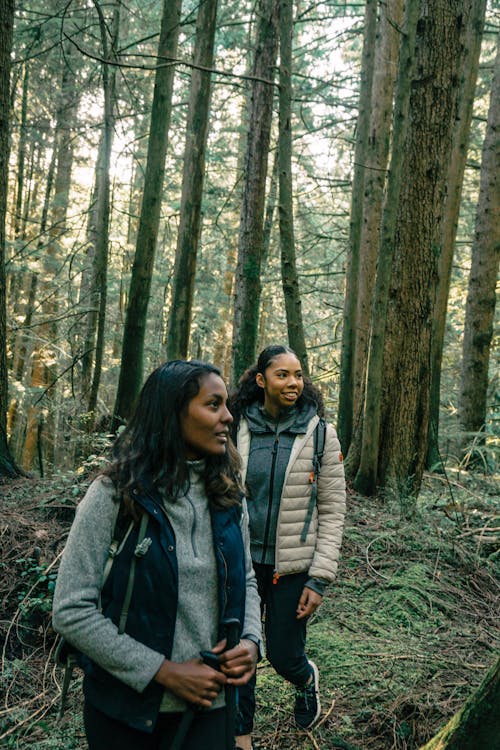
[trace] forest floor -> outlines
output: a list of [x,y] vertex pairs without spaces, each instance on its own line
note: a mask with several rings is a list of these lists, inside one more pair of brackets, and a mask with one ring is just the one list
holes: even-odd
[[[460,707],[491,666],[500,645],[500,533],[497,477],[449,470],[447,478],[442,474],[427,475],[412,519],[403,516],[401,498],[367,499],[350,494],[339,577],[308,627],[308,651],[321,670],[322,721],[310,732],[297,731],[292,721],[293,691],[263,659],[258,669],[258,717],[255,735],[259,748],[267,750],[416,750]],[[82,727],[80,677],[72,680],[67,709],[61,721],[56,722],[62,674],[53,661],[55,636],[50,626],[50,607],[58,560],[77,503],[89,482],[85,472],[46,479],[19,479],[0,486],[0,594],[2,605],[0,632],[2,651],[0,686],[0,746],[8,748],[43,750],[74,750],[86,747]]]

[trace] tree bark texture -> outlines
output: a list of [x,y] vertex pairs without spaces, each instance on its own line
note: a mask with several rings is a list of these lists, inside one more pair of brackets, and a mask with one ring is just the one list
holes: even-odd
[[473,108],[486,6],[486,0],[474,0],[466,34],[465,48],[461,73],[460,93],[454,130],[447,180],[447,191],[442,230],[441,252],[438,267],[438,285],[432,335],[430,413],[429,443],[426,463],[429,469],[440,463],[439,444],[439,421],[441,378],[441,367],[444,344],[447,305],[451,280],[452,266],[464,175],[468,149],[468,144]]
[[151,283],[159,225],[167,145],[171,111],[174,66],[163,63],[176,58],[181,14],[181,0],[164,0],[157,60],[160,64],[156,71],[143,196],[134,261],[132,271],[123,338],[121,363],[118,387],[114,410],[113,428],[117,427],[121,420],[128,419],[142,384],[143,370],[143,352]]
[[[38,273],[34,272],[29,281],[28,301],[22,325],[16,339],[13,369],[16,380],[22,381],[31,351],[33,347],[31,337],[29,333],[34,313],[39,281]],[[43,204],[39,229],[39,237],[37,245],[37,251],[42,252],[48,222],[51,200],[52,190],[57,163],[57,137],[55,132],[53,140],[52,154],[47,172]],[[16,447],[20,442],[20,436],[13,433],[10,438],[15,442],[13,452],[16,453]]]
[[278,151],[279,157],[279,216],[282,283],[284,296],[289,344],[299,357],[305,375],[309,374],[307,351],[304,332],[299,284],[297,271],[293,213],[292,136],[291,122],[292,118],[292,80],[293,0],[280,0],[280,16],[279,129]]
[[85,266],[82,271],[79,292],[79,306],[81,310],[82,318],[79,322],[77,333],[76,357],[80,360],[81,367],[80,388],[82,406],[87,412],[95,350],[95,344],[99,303],[99,296],[96,285],[96,257],[99,195],[99,190],[103,183],[100,177],[103,167],[103,159],[105,146],[104,127],[102,127],[98,146],[94,177],[94,183],[88,210],[85,255]]
[[[234,298],[235,276],[235,270],[237,262],[238,246],[238,235],[228,238],[226,257],[226,269],[224,277],[224,295],[223,302],[219,309],[219,321],[216,346],[214,350],[213,361],[221,367],[224,379],[229,382],[231,376],[232,354],[232,343],[231,338],[233,310],[229,301]],[[235,186],[241,182],[244,174],[244,167],[246,152],[247,132],[250,102],[250,89],[248,89],[241,107],[241,123],[238,134],[236,179]],[[248,27],[247,37],[246,74],[251,75],[252,65],[252,23]],[[236,201],[240,200],[239,190],[234,190]],[[273,196],[276,197],[276,189]]]
[[378,0],[367,0],[365,8],[363,46],[357,126],[352,187],[349,246],[347,264],[341,350],[340,384],[338,425],[340,441],[345,455],[347,455],[351,442],[353,426],[354,402],[354,360],[356,344],[357,324],[356,320],[359,273],[359,260],[363,207],[363,198],[369,129],[371,110],[371,95],[373,82]]
[[477,689],[470,697],[462,708],[433,739],[428,742],[421,750],[498,750],[500,746],[500,658],[489,671],[483,681]]
[[386,5],[381,6],[376,38],[370,124],[364,159],[365,171],[361,233],[359,244],[359,267],[356,300],[356,329],[353,370],[353,431],[359,429],[362,416],[369,339],[371,307],[375,283],[383,202],[386,185],[394,94],[403,11],[403,0],[389,0]]
[[500,202],[500,43],[498,43],[486,132],[482,153],[480,186],[467,299],[463,346],[462,373],[459,410],[461,424],[466,431],[476,432],[484,429],[486,420],[488,383],[488,372],[496,299],[496,282],[498,274],[500,255],[500,223],[498,213]]
[[183,173],[180,222],[177,240],[176,254],[167,337],[167,359],[185,358],[188,356],[198,246],[201,232],[202,206],[206,151],[211,97],[211,74],[209,70],[213,65],[217,10],[217,0],[203,0],[199,7],[197,20],[194,56],[194,67],[191,72],[191,79]]
[[[278,147],[274,151],[273,163],[269,183],[269,189],[266,202],[263,237],[263,251],[261,271],[262,275],[265,275],[269,263],[271,246],[271,238],[274,220],[274,215],[277,208],[278,195],[279,169],[279,158]],[[263,297],[261,301],[261,307],[259,315],[257,351],[261,351],[268,343],[268,327],[273,311],[274,298],[270,294]]]
[[360,455],[359,466],[352,468],[352,474],[356,471],[354,485],[359,492],[371,494],[376,491],[378,479],[378,463],[381,417],[380,409],[383,377],[383,359],[386,317],[389,298],[389,289],[396,232],[397,214],[402,183],[404,144],[407,136],[411,81],[413,73],[419,4],[415,2],[406,4],[400,52],[394,109],[390,165],[381,223],[377,273],[371,312],[371,324],[364,403],[362,432],[358,433],[360,442]]
[[88,406],[88,412],[95,413],[96,408],[103,360],[107,294],[107,277],[110,215],[110,173],[111,155],[115,123],[116,68],[109,66],[107,61],[116,59],[120,27],[120,3],[116,2],[113,7],[112,20],[109,26],[111,37],[108,44],[107,35],[108,23],[98,7],[104,62],[102,66],[102,81],[104,101],[104,120],[102,134],[102,146],[100,150],[101,162],[97,165],[96,186],[96,226],[93,283],[93,298],[97,307],[97,322],[94,367]]
[[8,390],[6,347],[7,337],[6,305],[5,246],[6,236],[5,232],[7,201],[8,169],[10,146],[9,132],[10,72],[10,59],[13,37],[14,5],[13,0],[0,0],[0,157],[0,475],[7,476],[15,476],[17,471],[8,449],[6,426],[6,421]]
[[279,0],[260,0],[258,7],[259,18],[253,70],[252,92],[244,173],[244,181],[238,243],[238,258],[235,279],[234,309],[232,342],[233,352],[231,371],[231,381],[234,386],[246,368],[251,365],[255,357],[261,292],[261,269],[263,249],[263,229],[267,171],[274,89],[273,84],[277,53],[278,37]]
[[55,156],[54,191],[50,207],[47,244],[42,248],[45,281],[39,280],[39,291],[42,295],[41,312],[43,324],[38,327],[38,344],[33,352],[29,380],[32,396],[32,402],[28,410],[26,433],[22,454],[22,465],[27,470],[31,469],[42,452],[39,440],[42,433],[41,425],[45,422],[43,448],[47,461],[53,464],[56,439],[56,411],[53,407],[57,377],[57,353],[55,345],[57,338],[57,314],[59,307],[59,293],[52,288],[52,280],[56,274],[63,252],[61,238],[65,236],[71,185],[71,174],[74,154],[73,141],[75,118],[79,102],[80,93],[76,84],[76,71],[73,65],[65,63],[61,71],[61,80],[55,130]]
[[14,237],[19,238],[21,233],[23,210],[24,178],[25,171],[27,140],[27,120],[30,62],[25,62],[22,91],[21,116],[19,128],[19,138],[17,162],[16,199],[14,218]]
[[415,63],[410,102],[410,123],[404,148],[403,179],[399,198],[392,274],[388,299],[382,386],[378,479],[383,486],[396,488],[402,498],[413,498],[418,494],[426,459],[429,422],[431,339],[435,309],[438,266],[442,234],[442,220],[446,196],[446,184],[459,89],[462,57],[467,26],[473,0],[437,0],[430,5],[423,1],[417,27]]

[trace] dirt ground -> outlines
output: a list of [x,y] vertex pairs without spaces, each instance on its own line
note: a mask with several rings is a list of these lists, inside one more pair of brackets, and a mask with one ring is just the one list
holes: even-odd
[[[463,703],[494,661],[500,644],[499,600],[500,586],[500,538],[498,477],[450,471],[448,475],[428,475],[412,518],[402,517],[403,499],[395,497],[368,499],[350,494],[339,576],[308,627],[308,652],[321,669],[322,719],[310,733],[297,730],[292,721],[293,693],[291,687],[278,678],[264,658],[258,669],[258,715],[255,736],[258,747],[267,750],[417,750]],[[89,481],[83,472],[41,480],[24,478],[0,485],[0,585],[1,609],[0,741],[1,747],[43,750],[74,750],[86,747],[81,720],[81,676],[72,679],[68,707],[60,722],[57,717],[62,675],[53,658],[56,638],[50,623],[51,600],[58,562],[75,508]]]

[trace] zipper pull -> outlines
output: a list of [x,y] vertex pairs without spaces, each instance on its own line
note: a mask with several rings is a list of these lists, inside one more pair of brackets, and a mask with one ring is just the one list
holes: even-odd
[[315,478],[315,473],[313,469],[310,473],[309,478],[309,482],[310,484],[314,484]]
[[274,586],[275,585],[277,584],[280,577],[280,574],[276,569],[273,573],[273,578],[272,582]]

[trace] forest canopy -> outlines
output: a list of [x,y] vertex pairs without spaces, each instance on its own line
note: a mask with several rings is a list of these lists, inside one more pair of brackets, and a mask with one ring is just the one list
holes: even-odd
[[[4,141],[4,159],[9,155],[5,197],[3,255],[5,327],[1,339],[6,378],[2,390],[3,449],[11,465],[44,473],[70,466],[92,448],[92,434],[104,434],[127,418],[145,373],[162,360],[176,356],[205,358],[221,366],[232,387],[263,345],[288,340],[324,393],[332,420],[338,424],[349,472],[364,493],[388,484],[407,485],[410,493],[417,493],[423,469],[451,451],[460,461],[473,443],[483,463],[491,461],[498,403],[498,363],[489,357],[493,337],[498,249],[489,226],[481,240],[478,211],[498,29],[497,3],[455,2],[451,15],[413,5],[413,17],[395,0],[389,4],[328,2],[295,7],[288,29],[281,3],[263,0],[256,6],[230,3],[123,3],[8,3],[13,21],[9,93],[2,105],[10,141]],[[476,279],[476,298],[489,299],[489,322],[477,323],[473,288],[469,323],[463,305],[471,282],[474,245],[490,238],[489,281]],[[462,347],[464,331],[485,324],[480,355]],[[466,369],[481,373],[480,395],[471,392]],[[383,427],[375,456],[365,441],[377,432],[373,419]],[[411,398],[396,395],[405,374]],[[381,391],[380,369],[395,376]],[[428,91],[418,83],[427,66]],[[498,160],[498,130],[490,155]],[[291,39],[290,56],[283,65],[286,40]],[[499,198],[496,184],[485,201]],[[433,439],[441,428],[445,444]]]

